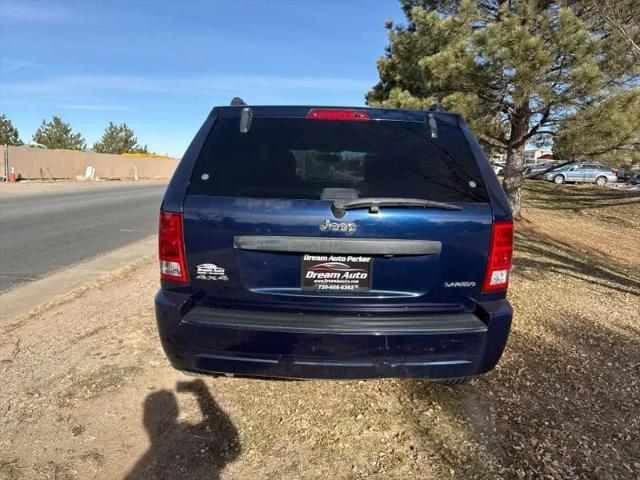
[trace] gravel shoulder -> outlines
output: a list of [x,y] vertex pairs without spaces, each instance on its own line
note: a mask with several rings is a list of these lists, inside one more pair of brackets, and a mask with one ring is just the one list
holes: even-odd
[[[0,370],[4,384],[0,396],[0,479],[115,479],[119,478],[250,479],[438,479],[551,478],[636,479],[640,477],[640,274],[635,240],[640,230],[640,196],[601,199],[602,190],[533,183],[526,189],[526,216],[517,226],[517,250],[510,298],[516,311],[510,343],[497,369],[469,385],[453,388],[415,380],[339,381],[281,381],[223,378],[193,379],[171,369],[161,350],[154,325],[153,296],[158,286],[155,260],[122,270],[43,310],[0,327]],[[557,208],[569,197],[568,209]],[[603,203],[592,209],[592,201]]]

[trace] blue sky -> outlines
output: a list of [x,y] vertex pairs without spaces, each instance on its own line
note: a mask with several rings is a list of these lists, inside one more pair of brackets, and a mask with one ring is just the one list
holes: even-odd
[[386,18],[402,22],[403,16],[397,0],[175,1],[84,0],[76,2],[54,1],[0,0],[0,111],[11,119],[25,142],[31,142],[31,136],[43,119],[58,114],[84,135],[89,146],[98,139],[109,121],[125,122],[135,131],[139,141],[159,153],[180,156],[213,105],[227,105],[236,94],[253,104],[364,105],[364,94],[378,79],[376,64],[387,43]]

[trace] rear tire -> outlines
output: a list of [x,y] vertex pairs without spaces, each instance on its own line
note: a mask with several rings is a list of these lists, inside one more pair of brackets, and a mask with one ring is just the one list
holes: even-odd
[[607,178],[604,176],[600,176],[596,178],[595,182],[598,186],[602,186],[606,185],[607,181]]
[[448,386],[452,386],[463,385],[468,384],[475,377],[469,376],[463,377],[458,377],[443,379],[439,379],[433,380],[433,382]]
[[562,175],[557,175],[553,177],[553,182],[556,184],[561,184],[565,183],[565,177]]

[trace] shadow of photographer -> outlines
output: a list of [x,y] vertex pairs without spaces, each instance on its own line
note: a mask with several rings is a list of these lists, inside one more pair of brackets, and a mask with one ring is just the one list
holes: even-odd
[[203,418],[198,424],[178,421],[179,408],[175,394],[168,390],[159,390],[148,395],[144,402],[144,424],[150,439],[151,445],[125,478],[129,480],[148,479],[218,479],[225,466],[237,458],[241,450],[237,429],[212,396],[204,382],[199,380],[177,383],[177,392],[191,393],[195,396]]

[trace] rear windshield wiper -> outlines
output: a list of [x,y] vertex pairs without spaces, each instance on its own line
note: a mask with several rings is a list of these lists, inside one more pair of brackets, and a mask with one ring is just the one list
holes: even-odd
[[368,197],[370,198],[342,199],[333,200],[332,209],[335,215],[342,215],[348,210],[368,208],[371,213],[378,213],[380,207],[422,208],[427,208],[451,210],[462,210],[461,207],[453,204],[429,200],[412,198]]

